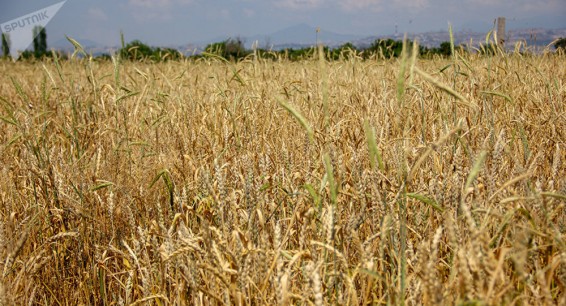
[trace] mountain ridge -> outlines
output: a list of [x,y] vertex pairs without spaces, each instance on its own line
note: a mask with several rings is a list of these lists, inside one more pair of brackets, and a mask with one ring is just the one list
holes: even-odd
[[[243,39],[247,49],[255,45],[260,48],[279,50],[287,48],[302,48],[312,46],[318,43],[334,48],[348,42],[359,48],[366,48],[377,39],[386,39],[403,40],[405,33],[373,35],[366,36],[362,35],[332,32],[321,28],[317,33],[317,28],[304,23],[300,23],[268,34],[258,34],[249,36],[231,37]],[[566,28],[551,29],[541,28],[531,28],[527,29],[512,29],[507,31],[506,45],[509,47],[520,41],[525,42],[527,46],[544,46],[561,37],[566,37]],[[450,40],[449,31],[430,31],[419,33],[408,33],[407,37],[412,40],[418,40],[421,45],[428,47],[437,47],[443,42]],[[484,33],[470,30],[454,31],[454,40],[456,45],[468,45],[471,41],[473,46],[484,43],[489,32]],[[231,38],[227,37],[176,45],[160,46],[164,47],[171,47],[188,54],[201,50],[208,44]],[[120,46],[104,46],[92,40],[80,38],[73,38],[82,44],[89,52],[102,53],[113,53]],[[53,43],[55,48],[66,51],[74,49],[72,44],[65,39],[60,39]]]

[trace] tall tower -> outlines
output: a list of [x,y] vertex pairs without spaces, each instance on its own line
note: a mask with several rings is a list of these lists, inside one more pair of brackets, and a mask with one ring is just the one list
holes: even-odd
[[498,17],[497,20],[497,44],[502,47],[503,47],[506,40],[505,24],[506,22],[505,17]]

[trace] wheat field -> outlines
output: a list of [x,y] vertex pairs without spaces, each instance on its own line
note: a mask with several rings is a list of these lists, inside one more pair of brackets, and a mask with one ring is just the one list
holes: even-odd
[[299,62],[261,60],[251,57],[235,64],[214,58],[158,63],[83,60],[22,62],[0,61],[0,273],[0,305],[383,305],[387,304],[432,305],[450,304],[467,305],[566,305],[566,75],[564,54],[499,54],[489,57],[463,53],[448,59],[419,59],[408,50],[402,58],[362,60],[354,58],[330,62],[315,58]]

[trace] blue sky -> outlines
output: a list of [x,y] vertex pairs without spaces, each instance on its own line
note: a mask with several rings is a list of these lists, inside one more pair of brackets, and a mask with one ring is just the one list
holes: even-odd
[[[152,45],[179,45],[225,37],[264,35],[295,25],[303,23],[329,31],[341,33],[368,36],[394,33],[396,24],[399,32],[418,32],[446,30],[449,21],[456,31],[467,29],[487,32],[498,15],[507,17],[507,28],[566,28],[566,0],[350,0],[207,0],[102,0],[98,1],[68,0],[47,26],[48,42],[63,38],[65,34],[75,38],[86,39],[110,46],[119,45],[119,32],[123,31],[127,41],[138,39]],[[61,1],[10,1],[0,0],[0,24]]]

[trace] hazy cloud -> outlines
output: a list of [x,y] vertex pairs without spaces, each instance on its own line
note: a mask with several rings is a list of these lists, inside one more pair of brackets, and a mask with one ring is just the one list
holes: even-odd
[[341,1],[336,1],[339,6],[344,10],[349,12],[353,12],[363,10],[370,10],[376,12],[382,11],[386,9],[386,6],[391,7],[406,9],[421,9],[428,6],[429,0],[395,0],[391,1],[377,0],[345,0]]
[[505,1],[499,0],[468,0],[464,2],[467,2],[472,4],[472,5],[491,6],[495,6],[500,4],[504,2]]
[[393,1],[396,6],[401,7],[416,9],[420,9],[424,8],[429,5],[429,0],[395,0]]
[[506,7],[512,10],[514,9],[518,9],[522,11],[532,11],[530,10],[541,11],[555,10],[559,11],[566,12],[566,6],[564,0],[541,0],[537,1],[529,0],[516,0],[512,1],[500,0],[468,0],[464,1],[467,5],[474,6],[479,8],[500,7]]
[[538,13],[550,11],[559,12],[566,14],[566,3],[562,0],[557,0],[535,1],[521,0],[517,6],[524,12],[529,12]]
[[226,9],[222,9],[218,12],[218,16],[219,16],[224,19],[226,19],[230,18],[231,15],[230,10]]
[[87,11],[87,15],[89,18],[90,19],[96,21],[104,21],[108,20],[108,17],[104,11],[100,8],[89,8]]
[[151,20],[166,21],[172,19],[172,14],[176,6],[183,5],[187,5],[196,1],[194,0],[128,0],[127,12],[130,12],[137,21],[144,21]]
[[149,8],[153,9],[166,8],[176,5],[184,5],[193,3],[196,0],[128,0],[128,4],[131,6],[136,7]]
[[128,3],[131,6],[139,8],[160,9],[169,7],[172,3],[172,0],[129,0]]
[[278,1],[274,1],[276,6],[286,8],[299,10],[302,9],[311,9],[320,7],[324,2],[324,0],[282,0]]
[[247,8],[244,8],[242,11],[244,15],[245,16],[249,18],[254,17],[255,15],[255,11],[251,9]]
[[383,1],[381,0],[345,0],[341,1],[337,1],[342,9],[348,11],[355,11],[363,9],[369,9],[373,11],[379,11],[381,10],[383,5]]

